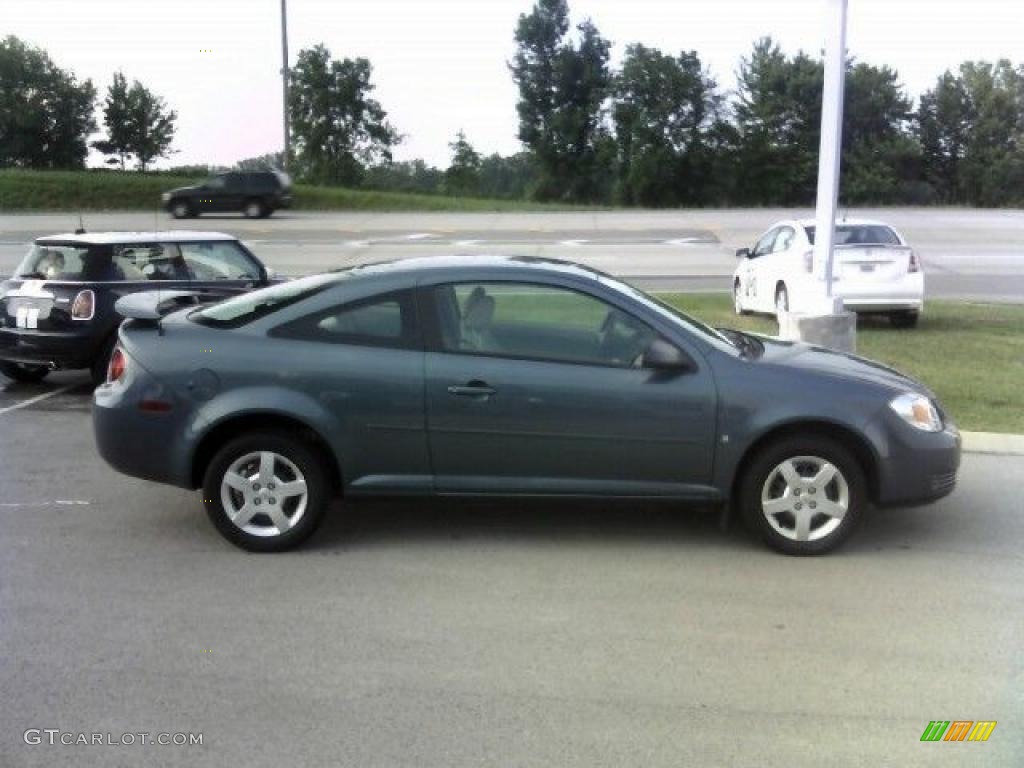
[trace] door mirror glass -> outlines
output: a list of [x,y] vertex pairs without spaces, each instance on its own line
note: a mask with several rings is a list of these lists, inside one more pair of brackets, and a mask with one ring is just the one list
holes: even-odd
[[740,259],[749,258],[750,256],[750,248],[741,248],[736,251],[736,257]]
[[662,339],[655,339],[648,347],[642,358],[642,367],[655,370],[664,371],[683,372],[695,370],[695,365],[692,359],[684,352],[674,345]]

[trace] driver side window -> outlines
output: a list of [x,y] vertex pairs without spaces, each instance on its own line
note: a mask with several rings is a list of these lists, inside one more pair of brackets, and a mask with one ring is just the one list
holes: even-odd
[[773,244],[779,231],[773,228],[763,235],[756,245],[751,253],[751,258],[757,258],[771,252]]
[[465,283],[442,286],[434,290],[439,311],[441,346],[445,351],[458,353],[623,367],[636,366],[649,345],[659,335],[646,324],[590,295],[566,288],[541,284],[503,283]]

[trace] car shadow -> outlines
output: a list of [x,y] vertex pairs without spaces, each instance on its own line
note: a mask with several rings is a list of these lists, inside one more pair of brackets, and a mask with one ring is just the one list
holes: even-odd
[[348,500],[332,507],[319,531],[303,548],[324,553],[336,550],[385,546],[398,542],[424,544],[460,540],[580,542],[617,544],[626,543],[648,544],[668,542],[694,549],[718,547],[731,550],[756,548],[760,545],[735,524],[724,534],[719,528],[719,509],[712,507],[688,506],[669,502],[622,500],[569,500],[443,498],[439,499],[396,499]]

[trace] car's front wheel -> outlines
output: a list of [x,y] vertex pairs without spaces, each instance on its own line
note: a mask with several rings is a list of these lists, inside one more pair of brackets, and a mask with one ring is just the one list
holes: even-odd
[[288,433],[267,432],[245,435],[231,440],[217,452],[206,471],[203,489],[205,507],[212,522],[223,536],[242,549],[264,552],[285,550],[299,545],[316,530],[330,501],[328,480],[322,461],[309,444]]
[[735,280],[733,288],[734,310],[737,315],[749,315],[750,311],[744,308],[742,300],[740,280]]
[[864,472],[857,460],[843,445],[825,437],[810,436],[785,438],[769,445],[754,457],[741,480],[738,499],[745,522],[772,548],[789,555],[822,555],[836,548],[848,537],[856,525],[867,502]]
[[919,312],[911,310],[890,313],[889,317],[891,325],[896,328],[911,328],[916,327],[919,317]]
[[245,217],[253,219],[257,218],[261,218],[265,216],[265,207],[262,201],[255,198],[251,198],[244,203],[242,211]]
[[2,361],[0,364],[0,372],[8,378],[21,383],[37,383],[42,381],[49,373],[50,369],[44,366],[25,365],[17,363]]
[[187,200],[179,199],[173,201],[170,207],[171,213],[174,218],[179,219],[191,218],[194,215],[192,207]]
[[779,283],[776,289],[774,302],[777,316],[780,316],[789,312],[790,306],[788,290],[785,283]]

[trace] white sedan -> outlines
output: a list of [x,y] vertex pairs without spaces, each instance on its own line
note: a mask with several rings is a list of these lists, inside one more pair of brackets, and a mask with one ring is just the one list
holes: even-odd
[[[879,221],[846,219],[836,225],[833,272],[833,295],[842,298],[845,309],[859,313],[885,313],[896,327],[912,327],[916,324],[924,303],[924,278],[919,258],[895,229]],[[772,226],[751,249],[738,249],[737,256],[741,260],[733,275],[734,310],[741,314],[756,312],[777,314],[800,309],[802,300],[824,295],[823,269],[814,269],[814,219],[780,221]]]

